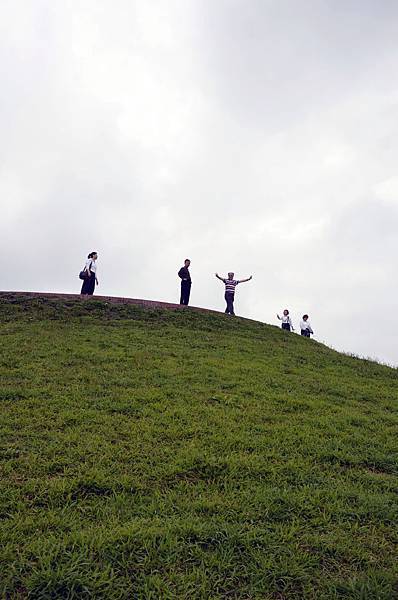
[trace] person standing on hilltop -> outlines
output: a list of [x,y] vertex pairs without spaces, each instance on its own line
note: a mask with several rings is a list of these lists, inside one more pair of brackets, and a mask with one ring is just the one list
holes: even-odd
[[234,275],[233,271],[228,273],[228,278],[224,278],[220,277],[218,273],[214,273],[216,277],[225,284],[225,293],[226,307],[225,314],[235,315],[234,310],[234,303],[235,289],[238,284],[252,280],[252,276],[245,279],[239,280],[234,280]]
[[291,318],[287,309],[286,308],[283,312],[283,314],[281,318],[277,313],[277,318],[282,321],[282,329],[285,330],[290,331],[294,331],[294,330]]
[[307,314],[304,314],[300,323],[301,335],[309,338],[312,333],[313,335],[313,331],[309,322],[308,319],[309,318]]
[[93,295],[95,287],[95,285],[98,285],[97,270],[97,266],[96,262],[98,257],[98,253],[96,251],[92,251],[88,256],[84,269],[84,274],[85,274],[81,291],[81,295]]
[[180,305],[188,305],[190,296],[191,286],[192,282],[189,270],[190,262],[192,262],[188,259],[185,259],[183,268],[182,266],[177,275],[181,278],[181,284]]

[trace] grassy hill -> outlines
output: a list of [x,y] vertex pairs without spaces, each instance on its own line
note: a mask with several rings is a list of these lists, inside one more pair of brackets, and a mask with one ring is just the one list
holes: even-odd
[[0,538],[0,597],[7,598],[222,599],[327,599],[342,598],[385,599],[398,598],[398,370],[337,353],[320,344],[260,323],[196,311],[151,310],[129,305],[67,299],[35,299],[3,294],[0,298]]

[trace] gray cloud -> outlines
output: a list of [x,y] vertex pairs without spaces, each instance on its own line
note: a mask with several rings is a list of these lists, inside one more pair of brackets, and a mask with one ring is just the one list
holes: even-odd
[[78,272],[88,251],[100,251],[100,293],[175,301],[179,297],[176,272],[185,256],[192,258],[192,304],[223,309],[222,287],[212,273],[234,270],[238,276],[254,275],[254,280],[238,289],[238,313],[275,323],[275,313],[288,305],[296,321],[304,311],[309,312],[318,338],[335,347],[397,363],[394,341],[398,333],[394,320],[396,231],[398,215],[398,181],[396,169],[398,114],[396,76],[398,63],[396,3],[310,1],[305,3],[232,0],[200,3],[180,0],[166,2],[89,0],[83,3],[4,1],[0,8],[0,71],[5,92],[0,97],[0,196],[3,210],[0,230],[1,288],[74,292],[79,290]]

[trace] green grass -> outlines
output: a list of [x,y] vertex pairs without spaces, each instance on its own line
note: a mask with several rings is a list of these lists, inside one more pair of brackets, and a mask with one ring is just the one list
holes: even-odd
[[150,310],[128,305],[112,305],[97,301],[31,299],[3,295],[0,299],[0,476],[0,594],[1,598],[224,599],[398,599],[398,370],[340,354],[311,340],[263,324],[210,313]]

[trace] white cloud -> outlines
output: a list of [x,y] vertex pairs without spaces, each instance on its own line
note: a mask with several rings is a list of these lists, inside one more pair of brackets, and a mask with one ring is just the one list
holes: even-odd
[[[185,256],[192,258],[192,303],[222,309],[222,289],[213,274],[233,269],[238,276],[254,275],[253,281],[238,290],[238,312],[274,323],[275,312],[288,304],[297,320],[303,311],[309,312],[319,337],[339,348],[397,362],[394,341],[398,328],[393,322],[385,336],[368,326],[375,314],[388,315],[394,311],[397,210],[398,97],[394,81],[398,58],[394,25],[398,11],[394,3],[346,2],[343,20],[336,4],[311,1],[305,4],[238,0],[217,2],[124,0],[88,0],[84,3],[16,0],[0,6],[0,69],[6,92],[0,97],[0,195],[3,209],[0,236],[1,255],[12,256],[1,269],[2,289],[79,290],[76,275],[88,250],[100,251],[101,293],[173,300],[178,298],[177,270]],[[50,278],[46,266],[55,259],[58,273]]]
[[374,187],[375,197],[383,202],[391,205],[398,208],[398,176],[394,176],[378,183]]

